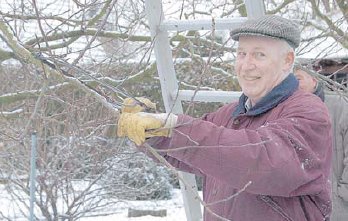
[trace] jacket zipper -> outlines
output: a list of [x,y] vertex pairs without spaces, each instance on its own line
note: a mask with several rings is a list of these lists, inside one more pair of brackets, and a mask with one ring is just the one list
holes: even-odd
[[287,221],[294,221],[278,204],[269,196],[262,195],[258,195],[259,200],[260,199],[273,209],[276,212],[280,215]]

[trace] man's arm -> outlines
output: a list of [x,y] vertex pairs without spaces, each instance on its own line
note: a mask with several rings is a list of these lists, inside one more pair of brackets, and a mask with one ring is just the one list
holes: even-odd
[[[185,163],[167,154],[166,153],[165,151],[168,147],[170,145],[171,139],[167,137],[154,137],[147,139],[146,143],[152,147],[156,147],[158,154],[165,158],[168,163],[169,163],[174,167],[181,171],[186,172],[192,173],[199,176],[204,176],[204,174],[200,170],[195,167],[192,166],[189,162]],[[221,107],[217,110],[217,111],[205,114],[199,120],[212,122],[214,121],[214,117],[220,110],[225,109],[227,108]],[[143,146],[139,149],[155,161],[159,163],[159,161],[152,153],[147,150],[145,146]],[[236,106],[236,102],[234,105],[230,105],[228,109],[229,110]]]
[[[164,137],[156,137],[148,139],[146,143],[152,147],[157,147],[156,149],[158,154],[164,158],[167,162],[180,171],[191,173],[192,173],[199,176],[204,176],[200,171],[193,167],[189,164],[179,160],[166,154],[166,152],[165,151],[161,151],[161,149],[164,149],[169,146],[170,140],[170,138]],[[146,146],[142,146],[138,149],[143,152],[155,161],[160,163],[160,160],[149,151]]]

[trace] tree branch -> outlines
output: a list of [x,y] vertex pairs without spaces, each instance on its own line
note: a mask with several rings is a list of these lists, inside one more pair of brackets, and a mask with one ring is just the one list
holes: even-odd
[[73,85],[81,89],[88,94],[92,95],[94,97],[103,105],[110,110],[114,111],[114,112],[119,110],[112,105],[112,104],[107,101],[106,97],[102,96],[95,91],[91,90],[88,86],[84,84],[76,78],[72,76],[67,76],[56,70],[52,69],[34,56],[30,51],[18,44],[13,35],[9,31],[6,25],[0,20],[0,29],[6,38],[7,45],[11,48],[13,52],[19,59],[25,63],[29,63],[34,65],[40,69],[43,67],[47,70],[48,74],[54,76],[58,78],[62,78]]

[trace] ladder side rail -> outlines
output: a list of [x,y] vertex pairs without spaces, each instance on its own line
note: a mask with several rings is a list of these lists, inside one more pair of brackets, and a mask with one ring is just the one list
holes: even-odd
[[264,1],[262,0],[244,0],[244,5],[245,3],[248,18],[256,18],[265,15],[265,8]]
[[[148,17],[151,34],[154,44],[154,50],[156,58],[158,72],[161,84],[161,90],[166,112],[172,112],[178,114],[183,112],[181,101],[173,98],[170,94],[174,91],[178,91],[178,82],[176,77],[170,45],[167,31],[161,31],[158,27],[164,21],[164,17],[161,0],[145,0],[145,9]],[[179,172],[179,176],[184,179],[188,186],[186,186],[180,181],[181,192],[182,192],[187,221],[198,221],[202,220],[202,212],[200,203],[197,199],[195,194],[198,194],[196,181],[194,175],[189,173]]]

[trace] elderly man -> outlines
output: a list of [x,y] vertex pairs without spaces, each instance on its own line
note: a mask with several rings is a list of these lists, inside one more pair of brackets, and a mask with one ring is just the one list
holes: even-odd
[[326,106],[314,95],[298,89],[298,81],[291,72],[294,61],[294,50],[300,43],[300,32],[297,25],[279,16],[268,15],[260,18],[247,20],[241,27],[231,31],[232,38],[239,42],[235,67],[238,79],[243,92],[238,102],[225,105],[213,113],[209,113],[198,119],[187,115],[136,113],[121,113],[118,125],[118,135],[127,137],[140,146],[144,141],[160,151],[167,161],[180,170],[191,172],[203,177],[203,198],[206,204],[204,215],[204,221],[220,220],[247,221],[306,221],[328,220],[331,211],[330,186],[329,178],[332,150],[331,124]]
[[330,91],[326,91],[324,100],[324,91],[321,82],[319,81],[306,70],[300,66],[295,68],[295,75],[299,81],[299,87],[306,92],[313,93],[321,97],[323,101],[327,104],[331,118],[333,127],[334,143],[332,166],[332,193],[333,209],[331,217],[331,221],[343,221],[348,220],[348,101],[346,100],[338,94]]

